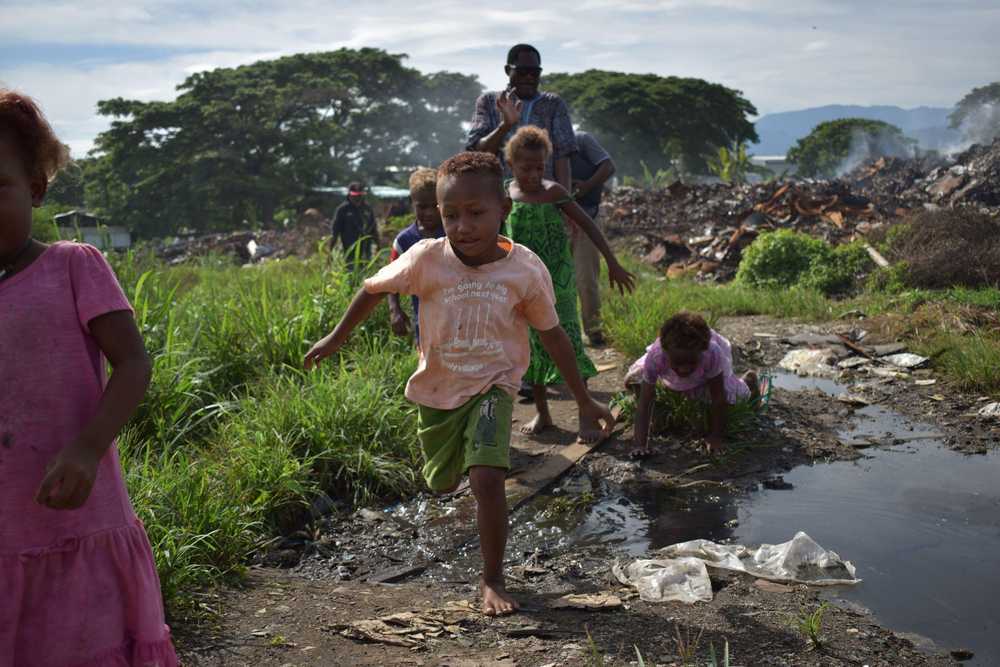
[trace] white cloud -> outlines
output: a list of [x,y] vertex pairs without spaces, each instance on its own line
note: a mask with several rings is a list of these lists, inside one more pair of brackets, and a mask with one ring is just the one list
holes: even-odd
[[[169,99],[186,75],[212,67],[233,66],[289,53],[371,45],[411,56],[408,64],[425,71],[450,69],[478,75],[490,88],[503,85],[502,63],[508,46],[528,41],[541,48],[546,71],[577,71],[594,68],[700,77],[741,90],[763,112],[834,103],[951,105],[973,86],[997,79],[994,64],[1000,60],[1000,11],[989,1],[955,0],[946,13],[929,3],[810,0],[792,4],[782,0],[593,0],[498,4],[484,0],[395,0],[365,4],[340,0],[288,0],[281,4],[179,0],[96,1],[87,4],[66,0],[42,4],[6,1],[0,42],[22,54],[16,65],[0,65],[0,79],[38,97],[64,138],[79,151],[108,123],[95,114],[97,100],[109,98]],[[91,58],[68,62],[49,55],[38,42],[38,25],[46,25],[43,39],[96,48],[114,46],[137,51],[148,48],[169,54],[155,59],[114,61]]]

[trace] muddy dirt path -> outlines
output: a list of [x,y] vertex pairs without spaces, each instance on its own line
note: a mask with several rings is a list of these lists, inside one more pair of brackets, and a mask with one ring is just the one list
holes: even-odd
[[[212,627],[179,628],[178,644],[187,665],[517,665],[522,667],[635,664],[637,646],[648,664],[682,665],[683,644],[694,644],[702,665],[712,644],[717,650],[728,640],[733,665],[954,665],[946,649],[924,645],[919,651],[911,639],[882,628],[868,611],[848,603],[833,604],[823,618],[824,647],[813,650],[793,626],[795,619],[820,606],[822,590],[803,586],[775,586],[744,575],[711,573],[715,599],[694,605],[643,602],[610,576],[613,559],[641,554],[654,540],[664,543],[706,537],[720,542],[735,533],[735,513],[718,495],[740,496],[782,481],[780,475],[810,460],[853,460],[866,454],[840,430],[859,405],[842,403],[822,393],[776,389],[768,409],[750,432],[721,459],[710,460],[694,447],[692,434],[656,438],[658,456],[640,465],[627,458],[630,430],[593,451],[572,446],[576,410],[568,395],[552,396],[556,427],[537,439],[522,438],[515,428],[513,469],[508,496],[523,507],[513,512],[508,562],[511,588],[526,609],[513,617],[487,620],[465,606],[474,602],[478,557],[468,489],[445,499],[421,496],[391,506],[350,513],[331,502],[328,515],[280,543],[251,570],[245,589],[226,591],[219,602],[220,618]],[[973,430],[957,427],[979,397],[960,397],[925,382],[917,392],[908,384],[880,383],[870,387],[870,399],[926,417],[931,409],[950,446],[976,452],[997,442],[994,425],[977,423]],[[830,335],[831,327],[811,327],[760,318],[732,318],[717,325],[738,350],[737,369],[774,365],[792,346],[782,340],[799,333]],[[590,386],[603,401],[619,391],[628,360],[610,350],[591,350],[601,373]],[[349,637],[348,624],[403,612],[416,614],[392,620],[393,644],[365,642]],[[604,610],[554,609],[555,600],[570,593],[615,596],[618,604]],[[635,505],[664,510],[640,525],[633,522]],[[522,403],[515,407],[516,426],[530,418],[532,406]],[[596,651],[605,662],[593,662]]]

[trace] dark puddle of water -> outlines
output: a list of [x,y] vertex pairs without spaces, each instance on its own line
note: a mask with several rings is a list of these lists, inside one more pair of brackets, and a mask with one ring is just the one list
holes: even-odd
[[[895,446],[866,449],[862,460],[797,467],[784,475],[792,490],[761,490],[739,498],[702,489],[678,495],[663,487],[626,497],[603,486],[594,489],[601,498],[585,512],[552,521],[539,517],[552,496],[536,499],[513,521],[510,553],[599,543],[631,555],[696,538],[752,544],[785,542],[799,529],[855,564],[863,584],[829,590],[831,596],[870,608],[880,623],[899,632],[926,636],[942,647],[972,649],[977,654],[971,665],[1000,665],[1000,577],[996,570],[1000,557],[1000,454],[965,456],[946,449],[935,439],[934,425],[918,423],[877,405],[857,410],[841,434],[845,441],[874,440]],[[830,380],[779,374],[774,385],[789,390],[819,390],[834,397],[849,388]]]

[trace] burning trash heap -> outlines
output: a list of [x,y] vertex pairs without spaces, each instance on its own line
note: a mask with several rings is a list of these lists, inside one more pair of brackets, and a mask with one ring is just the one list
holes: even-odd
[[668,277],[690,275],[724,282],[734,277],[744,250],[762,231],[786,229],[802,232],[834,244],[847,243],[921,211],[966,206],[1000,219],[1000,137],[990,145],[976,145],[953,158],[881,158],[863,165],[839,179],[823,181],[808,180],[734,185],[688,185],[678,182],[658,191],[621,187],[605,200],[602,218],[610,236],[639,238],[637,249],[646,262],[666,270]]

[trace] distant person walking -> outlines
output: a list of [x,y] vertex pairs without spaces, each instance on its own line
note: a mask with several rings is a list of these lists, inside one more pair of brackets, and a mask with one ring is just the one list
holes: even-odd
[[552,155],[546,164],[545,178],[556,181],[568,191],[571,189],[570,166],[570,155],[578,149],[569,112],[564,101],[556,94],[539,91],[542,68],[540,54],[536,48],[527,44],[517,44],[509,50],[505,67],[510,82],[504,91],[483,93],[477,100],[475,112],[466,145],[467,150],[487,152],[497,156],[503,165],[505,178],[511,178],[511,171],[503,156],[503,148],[515,131],[524,125],[534,125],[547,131],[553,147]]
[[379,247],[378,233],[374,213],[365,201],[366,191],[360,183],[352,182],[348,187],[348,199],[336,209],[332,225],[329,246],[331,251],[335,248],[339,238],[348,260],[348,265],[355,271],[358,258],[366,261],[371,258],[372,247]]
[[[605,184],[615,172],[615,164],[607,152],[589,132],[576,132],[577,150],[571,157],[572,193],[577,203],[599,226],[598,215]],[[601,255],[598,249],[586,234],[572,233],[572,246],[575,268],[577,289],[579,294],[584,332],[592,346],[603,346],[605,342],[600,315],[600,305],[599,280]]]

